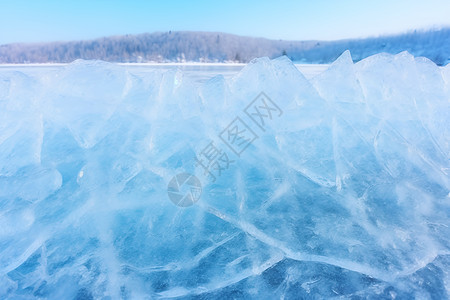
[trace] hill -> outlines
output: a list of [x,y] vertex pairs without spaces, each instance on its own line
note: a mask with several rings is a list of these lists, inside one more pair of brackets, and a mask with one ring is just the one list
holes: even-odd
[[293,61],[304,63],[329,63],[333,61],[344,51],[349,49],[354,60],[358,61],[366,57],[379,52],[398,53],[405,50],[416,56],[424,56],[432,60],[439,65],[446,65],[450,60],[450,27],[437,30],[415,31],[399,35],[332,41],[295,41],[273,40],[261,38],[246,37],[223,33],[211,32],[168,32],[148,33],[137,35],[114,36],[84,41],[0,45],[0,63],[61,63],[70,62],[77,59],[97,59],[114,62],[247,62],[256,57],[268,56],[272,58],[287,54]]

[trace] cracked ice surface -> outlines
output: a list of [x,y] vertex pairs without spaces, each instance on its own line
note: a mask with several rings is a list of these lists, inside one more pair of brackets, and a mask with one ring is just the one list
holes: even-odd
[[[195,84],[180,71],[157,71],[136,75],[116,65],[100,62],[77,61],[57,72],[29,75],[19,72],[0,72],[0,298],[92,299],[215,298],[249,299],[276,298],[424,298],[445,299],[449,296],[450,236],[449,222],[450,150],[450,67],[439,68],[427,59],[413,57],[407,53],[374,55],[354,65],[347,51],[324,73],[308,81],[288,59],[256,59],[230,80],[218,76],[201,85]],[[168,198],[167,185],[174,175],[183,172],[195,173],[204,185],[201,199],[189,208],[176,207]],[[214,182],[206,177],[194,160],[211,141],[227,153],[233,162]],[[242,118],[258,137],[240,156],[235,155],[218,136],[236,117]],[[283,111],[260,129],[245,118],[243,111],[260,92],[264,92]]]

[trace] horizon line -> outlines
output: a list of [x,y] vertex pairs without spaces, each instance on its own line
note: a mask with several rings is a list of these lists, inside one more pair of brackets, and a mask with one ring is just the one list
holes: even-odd
[[0,46],[15,45],[33,45],[57,43],[67,43],[86,42],[102,39],[117,37],[136,36],[150,34],[148,35],[170,33],[200,33],[223,34],[246,38],[261,39],[273,41],[302,42],[332,42],[354,40],[359,40],[386,37],[391,37],[418,32],[422,33],[434,31],[438,31],[450,29],[450,25],[442,25],[438,26],[434,25],[433,26],[411,29],[402,32],[385,34],[381,33],[377,35],[370,35],[362,37],[358,37],[337,39],[309,39],[301,40],[281,39],[277,39],[258,36],[243,35],[225,32],[215,31],[176,30],[162,31],[144,32],[136,34],[122,34],[102,36],[94,38],[73,40],[58,40],[35,42],[15,42],[3,44],[0,44]]

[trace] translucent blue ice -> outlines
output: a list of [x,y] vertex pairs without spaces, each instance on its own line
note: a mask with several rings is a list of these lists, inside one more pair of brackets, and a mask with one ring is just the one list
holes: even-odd
[[[355,64],[347,51],[324,73],[308,81],[287,58],[254,60],[232,79],[218,76],[199,86],[180,71],[157,71],[135,74],[117,65],[94,61],[77,61],[56,72],[38,73],[0,72],[0,299],[142,299],[165,298],[239,299],[298,298],[444,299],[449,297],[450,267],[450,66],[440,68],[427,59],[414,57],[405,52],[397,55],[378,54]],[[201,197],[189,207],[179,207],[169,200],[168,184],[174,176],[184,172],[195,175],[201,183]],[[227,168],[205,168],[197,161],[205,157],[205,149],[215,149],[229,159]],[[246,136],[233,136],[231,123],[246,129]]]

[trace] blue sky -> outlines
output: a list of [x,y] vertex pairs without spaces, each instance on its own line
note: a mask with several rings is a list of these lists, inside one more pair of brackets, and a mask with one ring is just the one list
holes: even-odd
[[271,1],[246,1],[242,0],[212,1],[134,1],[94,0],[64,1],[0,0],[0,44],[15,42],[30,42],[91,39],[104,36],[160,31],[193,30],[226,32],[242,35],[295,40],[316,39],[325,40],[362,37],[404,32],[409,30],[416,29],[450,26],[450,0],[430,0],[426,1],[408,0],[389,0],[367,1],[345,0],[287,1],[283,0]]

